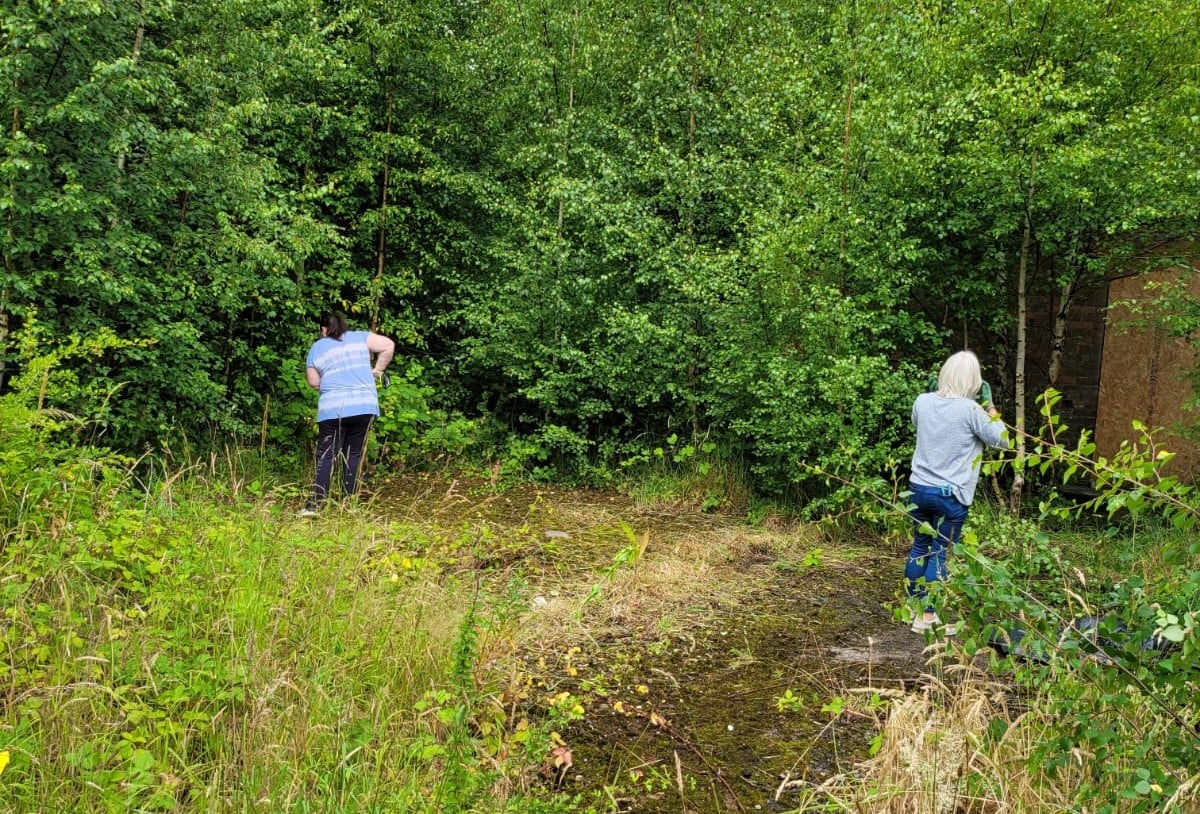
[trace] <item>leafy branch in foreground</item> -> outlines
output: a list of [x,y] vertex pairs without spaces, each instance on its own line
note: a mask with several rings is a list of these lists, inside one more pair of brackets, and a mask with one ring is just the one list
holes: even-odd
[[[1062,395],[1051,388],[1042,395],[1040,411],[1044,422],[1038,436],[1027,436],[1031,445],[1026,466],[1036,468],[1042,475],[1057,474],[1064,485],[1076,481],[1084,481],[1096,495],[1085,501],[1065,505],[1059,502],[1046,502],[1041,505],[1041,515],[1065,520],[1078,519],[1087,513],[1102,512],[1111,520],[1123,509],[1136,519],[1147,513],[1156,513],[1180,531],[1193,529],[1200,514],[1200,500],[1194,486],[1163,472],[1175,456],[1155,436],[1155,432],[1140,421],[1132,421],[1132,428],[1138,435],[1137,439],[1123,441],[1111,460],[1096,454],[1096,447],[1088,430],[1082,430],[1074,447],[1068,447],[1060,441],[1068,430],[1054,410]],[[994,472],[1003,467],[1004,462],[993,462],[988,468]]]
[[[1138,439],[1124,443],[1111,459],[1096,455],[1094,443],[1085,431],[1072,448],[1060,442],[1067,429],[1053,412],[1059,395],[1050,390],[1041,398],[1044,423],[1036,436],[1027,436],[1028,457],[1021,465],[1068,482],[1084,480],[1095,495],[1081,502],[1066,502],[1055,491],[1041,502],[1039,523],[1009,517],[974,526],[964,537],[958,566],[946,588],[965,610],[971,633],[963,641],[969,653],[991,646],[1012,657],[1014,678],[1030,693],[1041,731],[1028,762],[1052,781],[1072,784],[1075,802],[1107,812],[1173,811],[1190,794],[1200,767],[1200,718],[1192,701],[1200,669],[1200,633],[1196,609],[1200,601],[1200,575],[1193,567],[1200,545],[1184,533],[1194,528],[1200,507],[1194,487],[1163,471],[1173,456],[1142,423],[1134,423]],[[1041,526],[1081,520],[1098,515],[1107,522],[1106,547],[1091,575],[1072,564]],[[984,465],[993,474],[1017,463],[998,460]]]
[[[1085,482],[1091,492],[1084,501],[1072,501],[1053,490],[1039,503],[1039,516],[1033,520],[986,503],[973,512],[952,562],[950,579],[937,585],[947,608],[959,607],[965,622],[958,638],[970,658],[990,650],[994,664],[1016,683],[1018,707],[995,708],[972,763],[979,769],[964,776],[960,793],[971,799],[999,801],[1010,811],[1079,810],[1125,814],[1194,811],[1200,784],[1200,716],[1193,701],[1200,670],[1200,573],[1193,568],[1200,546],[1189,535],[1200,512],[1200,498],[1193,487],[1163,470],[1173,457],[1149,428],[1135,422],[1136,439],[1123,444],[1111,458],[1099,456],[1089,435],[1083,432],[1072,447],[1063,442],[1068,430],[1054,413],[1059,394],[1049,390],[1041,399],[1042,426],[1036,435],[1025,435],[1027,454],[1017,461],[1007,456],[981,463],[986,473],[1001,478],[1017,467],[1037,472],[1045,483]],[[878,480],[856,485],[875,509],[864,510],[862,517],[909,522],[903,492]],[[1078,563],[1067,537],[1087,535]],[[866,780],[862,793],[887,780],[885,773]],[[895,800],[910,799],[907,791],[895,790]]]

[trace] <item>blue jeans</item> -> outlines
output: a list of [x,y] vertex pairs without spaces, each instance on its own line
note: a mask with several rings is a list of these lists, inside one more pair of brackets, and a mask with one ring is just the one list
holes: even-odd
[[[911,501],[913,505],[909,512],[914,522],[914,535],[912,547],[905,566],[908,596],[922,598],[926,596],[926,585],[943,579],[946,574],[946,561],[949,548],[958,542],[968,513],[968,507],[959,502],[947,489],[913,484]],[[923,524],[927,524],[937,531],[936,537],[921,531]]]

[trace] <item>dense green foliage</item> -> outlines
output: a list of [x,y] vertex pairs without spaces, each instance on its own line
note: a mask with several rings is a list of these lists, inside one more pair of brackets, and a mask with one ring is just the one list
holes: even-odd
[[[1011,359],[1013,272],[1029,236],[1036,256],[1034,287],[1082,284],[1134,235],[1186,236],[1196,230],[1200,78],[1194,40],[1200,4],[1044,0],[998,4],[791,1],[772,4],[459,1],[106,2],[102,0],[18,0],[2,15],[0,80],[6,136],[0,162],[3,267],[0,271],[0,376],[21,368],[15,339],[37,322],[42,347],[112,333],[125,343],[68,367],[89,392],[121,391],[106,407],[106,441],[134,453],[184,432],[192,440],[236,433],[285,452],[305,449],[312,407],[299,370],[315,313],[333,304],[397,339],[409,359],[406,416],[384,446],[403,453],[426,425],[529,471],[593,479],[678,432],[747,464],[759,491],[817,497],[827,491],[806,463],[852,475],[887,472],[905,441],[905,406],[930,364],[964,341],[1000,360]],[[63,397],[49,404],[78,414],[92,407]]]
[[[628,3],[611,0],[337,0],[9,0],[0,19],[0,600],[5,619],[0,674],[10,768],[0,793],[16,810],[257,808],[319,798],[333,810],[487,809],[499,777],[523,777],[544,757],[546,733],[509,727],[474,668],[490,619],[469,586],[436,580],[439,562],[406,568],[401,550],[375,546],[422,530],[336,523],[313,532],[282,521],[287,491],[267,492],[231,460],[198,484],[161,471],[146,450],[196,448],[229,438],[285,456],[308,450],[314,410],[301,366],[316,314],[332,305],[399,341],[400,353],[376,433],[378,454],[430,459],[472,451],[496,461],[494,472],[601,480],[630,463],[737,464],[759,491],[829,507],[839,483],[889,474],[906,459],[908,406],[932,363],[964,343],[1007,365],[992,377],[1004,402],[1013,354],[1017,265],[1028,253],[1034,291],[1081,288],[1141,242],[1194,237],[1200,223],[1200,4],[1199,0],[825,1]],[[1034,649],[1067,651],[1020,668],[1049,721],[1038,765],[1074,783],[1087,810],[1154,811],[1195,779],[1196,547],[1173,537],[1080,580],[1038,527],[1004,518],[967,540],[960,593],[982,635],[1023,625]],[[1187,529],[1200,511],[1190,487],[1158,476],[1158,461],[1134,448],[1115,462],[1091,462],[1086,436],[1074,452],[1048,442],[1036,451],[1049,474],[1085,472],[1103,489],[1095,508],[1132,523],[1154,512]],[[1092,640],[1062,636],[1063,623],[1084,612],[1101,617],[1119,670],[1095,657]],[[1182,301],[1169,328],[1194,337],[1194,302]],[[1165,656],[1140,649],[1154,636],[1178,646]],[[1065,512],[1047,504],[1047,527]]]
[[[28,397],[63,385],[50,372],[119,343],[105,343],[80,343],[68,354],[27,359],[15,392],[0,396],[0,605],[0,808],[24,811],[204,811],[217,810],[560,812],[600,810],[547,784],[565,747],[553,735],[585,715],[572,693],[529,673],[514,648],[539,558],[549,571],[574,570],[536,529],[555,515],[539,496],[511,526],[491,526],[473,505],[469,520],[388,520],[354,509],[303,522],[291,515],[294,487],[270,484],[258,455],[233,453],[164,472],[155,458],[138,463],[86,445],[86,422],[27,404]],[[1044,503],[1039,523],[977,509],[954,561],[954,578],[934,589],[939,601],[959,605],[968,623],[961,638],[970,653],[1022,632],[1023,658],[1005,664],[1029,709],[1018,721],[994,720],[981,754],[1004,748],[1009,726],[1037,729],[1036,749],[1018,756],[1019,768],[1058,788],[1074,810],[1132,813],[1192,811],[1199,754],[1195,703],[1200,579],[1193,565],[1200,550],[1191,535],[1200,516],[1196,489],[1161,472],[1168,459],[1149,432],[1110,461],[1097,459],[1086,434],[1074,449],[1053,442],[1064,430],[1049,408],[1027,464],[1064,478],[1088,476],[1100,493],[1085,504]],[[994,761],[964,780],[1015,811],[1042,812],[1038,798],[1010,799],[1002,792],[1013,762]],[[626,544],[577,600],[581,608],[601,595],[607,580],[645,556],[648,538],[623,525]],[[687,460],[699,451],[671,438],[659,457]],[[1088,535],[1075,549],[1061,544],[1067,534]],[[1088,616],[1099,620],[1093,629],[1072,626]],[[821,548],[805,566],[819,567]]]
[[[971,654],[1003,642],[1017,686],[1028,693],[1040,723],[1038,747],[1026,758],[1050,783],[1063,784],[1077,809],[1104,812],[1180,812],[1194,809],[1200,735],[1194,691],[1200,670],[1200,574],[1194,567],[1200,548],[1193,535],[1200,513],[1196,488],[1163,471],[1172,457],[1145,427],[1110,460],[1098,457],[1086,431],[1073,448],[1057,442],[1066,432],[1054,410],[1055,393],[1043,401],[1041,431],[1031,439],[1033,456],[1026,463],[1069,483],[1079,478],[1096,486],[1096,497],[1079,503],[1053,496],[1042,504],[1037,522],[1008,515],[976,518],[965,538],[948,592],[970,623],[965,645]],[[1081,547],[1062,540],[1083,530]],[[995,472],[1008,464],[998,461],[988,467]],[[998,739],[1004,734],[1002,726],[991,733]]]

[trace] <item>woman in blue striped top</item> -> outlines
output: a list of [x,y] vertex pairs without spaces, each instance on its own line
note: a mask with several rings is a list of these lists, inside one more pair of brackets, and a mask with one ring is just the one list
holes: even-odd
[[394,342],[390,338],[368,331],[350,331],[345,316],[331,312],[320,319],[321,337],[311,347],[306,358],[306,379],[308,384],[319,391],[317,420],[319,430],[316,459],[316,473],[313,494],[300,512],[302,516],[314,516],[328,496],[335,458],[342,463],[342,495],[349,496],[356,493],[369,430],[379,410],[376,382],[384,373],[394,354]]

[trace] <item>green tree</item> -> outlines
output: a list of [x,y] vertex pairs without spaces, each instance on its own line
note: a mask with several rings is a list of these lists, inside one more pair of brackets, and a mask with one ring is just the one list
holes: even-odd
[[869,75],[859,107],[864,150],[883,159],[870,161],[870,208],[899,217],[903,234],[919,242],[912,292],[915,299],[957,315],[966,344],[997,345],[1001,359],[1010,361],[1016,424],[1024,423],[1025,301],[1030,291],[1055,292],[1061,305],[1054,333],[1056,347],[1049,374],[1053,385],[1070,305],[1078,288],[1094,283],[1119,245],[1145,233],[1185,234],[1196,226],[1198,154],[1182,133],[1197,115],[1197,57],[1191,34],[1200,20],[1200,8],[1192,1],[1150,9],[1139,3],[1070,3],[1049,1],[964,8],[955,3],[926,4],[913,11],[898,9],[872,26],[870,34],[879,45],[863,68]]
[[245,126],[264,101],[229,47],[232,32],[245,30],[236,5],[190,3],[186,17],[170,4],[26,3],[5,20],[14,47],[4,54],[6,105],[13,113],[12,136],[4,162],[7,224],[2,312],[9,327],[36,308],[54,335],[110,329],[122,336],[152,341],[113,352],[80,372],[87,377],[128,384],[133,397],[114,405],[111,428],[115,441],[130,447],[154,441],[174,427],[238,429],[254,420],[263,368],[273,372],[279,357],[269,350],[281,324],[291,324],[300,309],[294,265],[332,235],[296,210],[278,187],[272,163],[252,149]]

